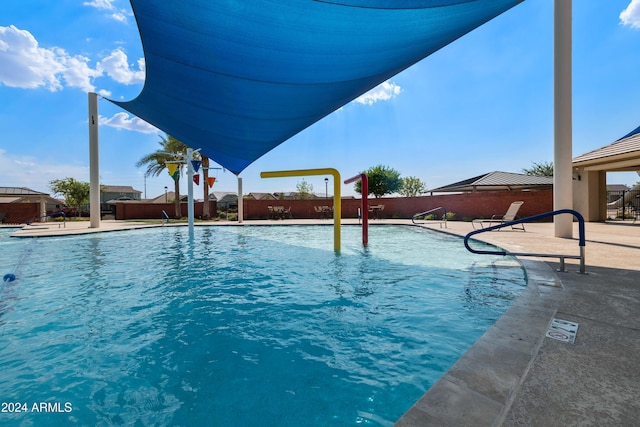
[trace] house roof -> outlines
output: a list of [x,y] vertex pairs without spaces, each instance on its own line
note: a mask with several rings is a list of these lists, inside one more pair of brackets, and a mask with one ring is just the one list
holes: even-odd
[[36,191],[25,187],[0,187],[0,195],[5,196],[49,196],[49,194],[41,192]]
[[235,192],[223,192],[217,191],[215,192],[211,192],[209,193],[211,201],[212,200],[220,200],[225,197],[233,196],[233,197],[237,198],[237,193]]
[[573,159],[573,167],[584,168],[585,170],[602,171],[635,171],[640,170],[640,127],[624,137],[610,144],[578,156]]
[[105,185],[103,186],[104,192],[113,193],[136,193],[141,194],[142,192],[138,190],[136,190],[131,186],[121,186],[109,185]]
[[269,193],[251,192],[245,196],[252,198],[255,200],[275,200],[276,198],[273,194]]
[[609,191],[625,191],[630,190],[630,187],[625,184],[607,184],[607,186],[606,186]]
[[187,0],[179,1],[131,0],[144,51],[146,78],[142,91],[135,99],[125,102],[111,101],[193,148],[197,148],[215,162],[237,174],[254,161],[291,137],[352,100],[481,25],[523,1],[519,0],[321,0],[314,1],[282,0],[231,1]]
[[458,192],[481,191],[514,190],[551,188],[553,184],[553,177],[543,177],[514,173],[495,171],[454,183],[433,189],[428,190],[428,192]]

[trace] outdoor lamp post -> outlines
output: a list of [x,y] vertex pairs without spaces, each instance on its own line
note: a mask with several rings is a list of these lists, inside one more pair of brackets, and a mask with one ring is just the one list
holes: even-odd
[[165,194],[165,203],[168,203],[167,193],[168,187],[166,186],[164,186]]
[[329,180],[326,176],[324,180],[325,182],[325,197],[327,200],[328,196],[328,182]]

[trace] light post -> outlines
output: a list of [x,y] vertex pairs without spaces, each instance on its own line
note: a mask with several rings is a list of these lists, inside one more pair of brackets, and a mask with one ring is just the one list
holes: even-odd
[[328,182],[329,180],[326,176],[324,180],[325,182],[325,199],[328,199]]
[[166,186],[164,186],[165,194],[165,204],[168,203],[167,193],[168,187]]

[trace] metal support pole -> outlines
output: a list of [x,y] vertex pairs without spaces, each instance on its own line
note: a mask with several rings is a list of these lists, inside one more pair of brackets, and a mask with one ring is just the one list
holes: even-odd
[[[554,210],[573,209],[572,154],[572,16],[572,0],[554,0],[554,7],[554,195]],[[571,216],[564,215],[554,217],[554,237],[572,238],[573,234],[572,220]]]
[[188,219],[189,235],[193,238],[194,230],[194,209],[193,186],[193,177],[194,173],[192,161],[193,155],[193,149],[188,147],[185,159],[187,168],[188,190]]
[[242,182],[242,178],[238,176],[237,178],[238,182],[238,210],[237,214],[238,218],[238,222],[241,223],[243,222],[243,195]]
[[98,127],[99,123],[98,108],[98,94],[91,92],[88,95],[89,147],[90,165],[90,228],[100,228],[100,214],[101,210],[100,201],[99,162],[99,150]]

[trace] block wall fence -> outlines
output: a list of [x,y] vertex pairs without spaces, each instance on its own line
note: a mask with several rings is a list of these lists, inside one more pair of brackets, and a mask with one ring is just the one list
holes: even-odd
[[17,224],[24,223],[39,217],[40,215],[40,203],[0,203],[0,213],[4,214],[1,222],[5,224]]
[[[553,211],[553,195],[552,190],[542,190],[540,191],[498,191],[413,197],[373,198],[369,199],[369,205],[384,205],[384,218],[402,218],[409,219],[416,213],[423,212],[438,207],[443,207],[449,212],[455,213],[455,220],[468,220],[476,218],[489,218],[493,215],[503,215],[513,201],[524,201],[518,214],[519,218]],[[318,218],[318,214],[314,211],[314,206],[333,206],[333,198],[327,199],[295,200],[243,200],[244,219],[263,219],[268,218],[268,206],[283,206],[291,209],[292,217],[297,218]],[[342,218],[356,218],[358,210],[362,204],[360,199],[344,198],[342,202]]]
[[[159,219],[163,218],[163,209],[170,218],[175,218],[175,210],[174,203],[138,203],[129,202],[127,203],[116,203],[115,220],[136,219]],[[194,202],[194,218],[201,218],[203,212],[204,202]],[[217,212],[217,205],[215,201],[209,201],[210,216],[215,217]],[[181,212],[183,217],[187,217],[188,213],[188,204],[184,201],[181,205]]]
[[[396,197],[370,198],[369,205],[384,205],[383,218],[394,218],[409,219],[416,213],[422,212],[438,207],[444,207],[447,211],[455,214],[455,220],[470,220],[476,218],[489,218],[493,215],[503,215],[513,201],[524,201],[517,216],[522,217],[553,211],[553,190],[536,190],[534,191],[487,191],[472,193],[448,194],[414,197]],[[319,217],[314,208],[316,206],[333,206],[333,198],[327,199],[293,200],[243,200],[244,218],[248,220],[269,218],[268,206],[283,206],[290,209],[293,218],[310,219]],[[161,219],[163,210],[172,218],[176,217],[173,203],[161,204],[129,202],[116,204],[115,220],[134,219]],[[16,203],[14,204],[0,204],[0,212],[6,213],[5,223],[20,223],[39,216],[39,203]],[[342,198],[342,218],[357,218],[358,210],[361,206],[361,200],[353,198]],[[201,219],[204,202],[194,202],[194,216]],[[216,201],[211,201],[210,211],[214,216],[217,211]],[[182,203],[182,215],[187,217],[187,203]]]

